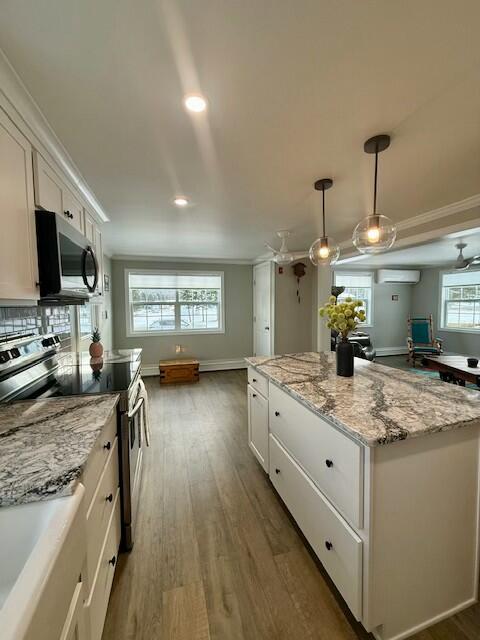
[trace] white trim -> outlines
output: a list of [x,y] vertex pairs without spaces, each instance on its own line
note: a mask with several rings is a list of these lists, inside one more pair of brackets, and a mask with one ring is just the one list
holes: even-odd
[[376,355],[379,357],[385,356],[400,355],[404,355],[408,354],[408,348],[405,346],[398,346],[396,347],[384,347],[376,348]]
[[[407,229],[414,228],[445,217],[461,212],[470,210],[476,207],[480,206],[480,193],[459,201],[451,203],[442,207],[424,212],[406,219],[400,221],[396,223],[397,231],[402,231]],[[354,246],[350,238],[339,243],[340,249],[346,249]],[[396,246],[399,245],[397,241]]]
[[[390,636],[388,640],[404,640],[444,620],[477,603],[476,597],[467,600],[454,607],[415,626],[394,636]],[[384,637],[381,631],[373,630],[372,633],[376,640],[384,640]]]
[[[151,269],[136,269],[126,267],[124,271],[125,312],[126,326],[126,337],[130,338],[141,337],[163,337],[175,335],[181,335],[185,336],[190,335],[221,334],[225,334],[225,296],[224,275],[223,271],[184,270],[180,269],[171,270]],[[220,327],[217,329],[205,329],[182,331],[183,330],[165,331],[156,331],[138,332],[133,330],[132,328],[129,292],[129,274],[147,274],[170,275],[180,274],[185,275],[207,275],[220,276],[221,282]]]
[[[199,368],[201,372],[212,371],[218,371],[240,369],[248,368],[244,358],[239,359],[230,359],[204,360],[199,362]],[[159,376],[159,363],[155,364],[142,364],[141,371],[142,377],[155,376]]]
[[255,272],[257,268],[266,264],[270,265],[269,275],[270,277],[270,324],[269,335],[270,341],[269,348],[271,353],[267,355],[273,355],[275,352],[275,289],[276,263],[268,261],[257,264],[255,264],[253,268],[252,284],[253,302],[253,351],[256,356],[256,315],[255,292],[256,281]]
[[237,259],[215,258],[193,257],[164,256],[144,255],[113,254],[110,258],[115,261],[128,261],[126,260],[144,262],[159,262],[203,264],[229,264],[250,266],[254,263],[249,259]]
[[439,319],[437,329],[438,334],[441,332],[480,335],[480,329],[466,328],[443,327],[444,319],[443,288],[443,276],[449,274],[471,273],[480,270],[476,269],[472,269],[472,271],[468,272],[451,269],[446,269],[439,271],[438,292],[438,317]]
[[102,222],[109,222],[108,217],[76,165],[50,125],[26,87],[1,49],[0,50],[0,104],[12,121],[30,141],[33,147],[53,162],[78,191],[86,202],[95,212]]

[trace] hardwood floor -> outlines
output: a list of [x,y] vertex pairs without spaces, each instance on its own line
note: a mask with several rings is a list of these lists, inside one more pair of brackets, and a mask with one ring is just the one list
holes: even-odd
[[[142,491],[135,545],[132,553],[120,555],[102,640],[351,640],[372,638],[352,617],[304,541],[247,445],[246,375],[243,370],[202,374],[199,384],[160,387],[158,378],[146,378],[150,398],[152,438],[151,447],[145,451]],[[480,638],[480,608],[476,606],[415,636],[413,640],[471,640]]]

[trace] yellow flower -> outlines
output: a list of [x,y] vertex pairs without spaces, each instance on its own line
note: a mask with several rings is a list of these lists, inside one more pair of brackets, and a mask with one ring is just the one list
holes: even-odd
[[341,331],[345,331],[347,328],[347,323],[345,322],[341,322],[338,326],[338,327],[340,330]]
[[324,308],[320,308],[319,311],[319,315],[322,317],[324,317],[325,313],[325,309]]
[[353,328],[354,326],[355,328],[355,323],[354,319],[350,318],[349,318],[347,322],[349,327]]
[[339,321],[344,321],[345,319],[345,314],[343,313],[338,313],[338,315],[337,316]]
[[345,302],[347,303],[351,303],[352,302],[352,298],[349,296],[345,298]]
[[356,306],[361,307],[363,306],[363,301],[359,300],[356,301]]
[[336,297],[332,295],[329,297],[329,301],[331,304],[335,304],[336,300]]
[[351,309],[349,308],[347,308],[344,313],[347,318],[353,315],[351,314],[353,313]]

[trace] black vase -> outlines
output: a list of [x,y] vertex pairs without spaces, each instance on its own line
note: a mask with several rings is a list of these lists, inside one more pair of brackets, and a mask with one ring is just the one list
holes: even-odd
[[336,369],[337,375],[345,377],[351,377],[354,373],[354,351],[353,344],[348,341],[341,340],[337,343],[336,350]]

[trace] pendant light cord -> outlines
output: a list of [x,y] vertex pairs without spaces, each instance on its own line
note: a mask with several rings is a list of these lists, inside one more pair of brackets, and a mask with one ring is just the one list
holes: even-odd
[[375,154],[375,162],[374,183],[374,198],[373,215],[376,215],[377,193],[377,186],[378,164],[378,145],[377,143]]
[[326,187],[322,186],[322,208],[323,228],[323,237],[326,237],[325,228],[325,188]]

